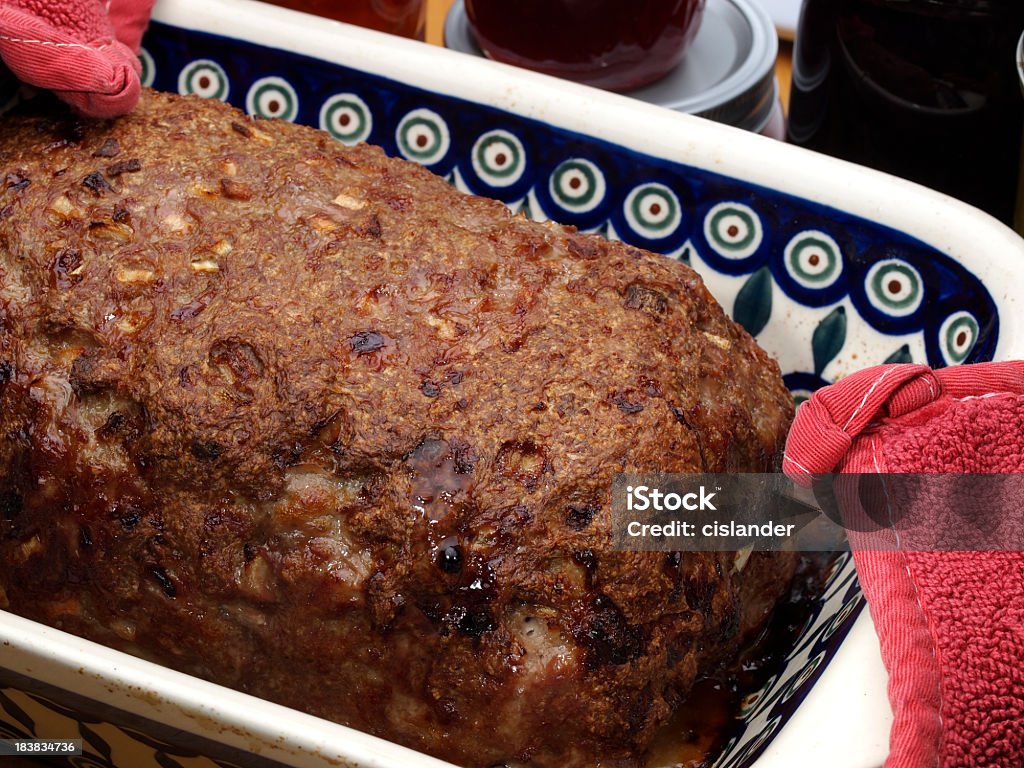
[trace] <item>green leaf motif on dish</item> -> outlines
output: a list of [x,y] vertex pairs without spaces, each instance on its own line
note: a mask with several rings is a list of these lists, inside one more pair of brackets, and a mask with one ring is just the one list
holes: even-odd
[[90,728],[84,722],[78,722],[78,728],[81,736],[86,744],[97,753],[103,756],[108,763],[113,763],[112,751],[110,745],[97,732]]
[[817,375],[821,375],[826,366],[837,356],[845,343],[847,328],[847,320],[845,308],[839,305],[823,319],[814,330],[811,341],[814,364],[814,371]]
[[734,320],[744,327],[753,336],[757,336],[767,324],[771,316],[772,308],[772,278],[768,267],[763,267],[751,275],[741,288],[736,297],[733,314]]
[[513,206],[513,211],[523,215],[526,219],[533,220],[535,219],[532,207],[528,197],[524,197],[518,207]]
[[26,728],[29,733],[34,735],[36,731],[36,726],[34,720],[18,705],[4,693],[0,691],[0,707],[11,717],[24,727]]
[[910,351],[909,345],[904,344],[887,357],[884,361],[884,364],[898,364],[913,363],[914,361]]

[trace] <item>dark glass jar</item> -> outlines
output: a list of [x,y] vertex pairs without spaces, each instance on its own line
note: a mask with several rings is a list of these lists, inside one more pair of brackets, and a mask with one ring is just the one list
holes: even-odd
[[1024,106],[1016,73],[1015,48],[1024,25],[1024,3],[1020,0],[804,0],[796,38],[788,129],[790,142],[905,177],[949,194],[988,211],[1009,225],[1012,221],[1017,185]]

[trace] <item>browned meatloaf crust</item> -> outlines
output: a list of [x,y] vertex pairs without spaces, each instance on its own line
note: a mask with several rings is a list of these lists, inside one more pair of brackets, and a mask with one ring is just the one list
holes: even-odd
[[321,132],[282,123],[253,121],[219,103],[148,93],[130,118],[84,125],[66,117],[14,116],[0,124],[0,606],[221,683],[312,712],[468,766],[520,761],[555,766],[631,765],[698,676],[731,654],[784,588],[792,563],[757,557],[738,572],[731,554],[618,553],[610,549],[610,480],[620,471],[766,471],[776,460],[793,408],[776,365],[716,304],[695,272],[671,260],[555,225],[530,222],[492,201],[462,195],[425,170],[366,146],[347,149]]

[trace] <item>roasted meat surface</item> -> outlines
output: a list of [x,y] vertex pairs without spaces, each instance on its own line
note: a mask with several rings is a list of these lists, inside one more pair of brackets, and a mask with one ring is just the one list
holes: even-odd
[[82,123],[52,107],[3,119],[0,139],[0,607],[190,673],[346,724],[467,766],[632,766],[699,676],[733,657],[785,589],[793,563],[784,557],[753,556],[741,568],[733,553],[666,554],[611,551],[610,485],[614,473],[634,471],[765,471],[775,465],[793,410],[777,366],[717,305],[696,273],[678,262],[557,225],[527,221],[496,202],[464,195],[425,170],[366,146],[347,148],[315,129],[249,119],[224,104],[149,92],[131,116],[110,122]]

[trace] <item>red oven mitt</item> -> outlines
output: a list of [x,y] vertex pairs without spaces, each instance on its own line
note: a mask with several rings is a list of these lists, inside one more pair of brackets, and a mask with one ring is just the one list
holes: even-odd
[[154,0],[0,0],[0,57],[18,80],[33,86],[51,90],[80,113],[87,116],[105,118],[127,113],[135,106],[140,94],[140,64],[136,55]]
[[[887,768],[994,766],[1019,768],[1024,765],[1024,553],[1015,551],[866,551],[853,547],[858,572],[879,635],[883,659],[889,672],[889,695],[894,715]],[[787,443],[784,471],[803,485],[818,473],[1024,473],[1024,361],[952,367],[935,371],[921,365],[887,365],[864,370],[821,390],[799,408]],[[1024,499],[996,500],[987,514],[1018,514]]]

